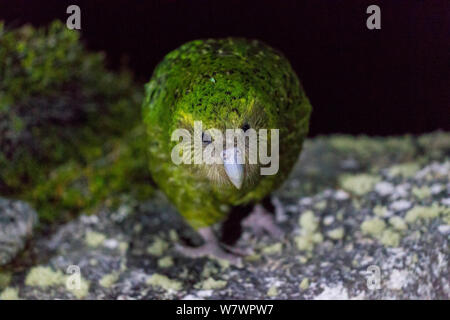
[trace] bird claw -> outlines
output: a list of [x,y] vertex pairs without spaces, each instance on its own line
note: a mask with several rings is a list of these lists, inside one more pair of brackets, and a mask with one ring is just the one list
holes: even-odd
[[262,235],[265,232],[271,236],[277,239],[281,239],[284,234],[283,230],[276,224],[273,216],[268,212],[260,205],[255,205],[254,209],[250,215],[243,220],[242,225],[251,229],[258,235]]
[[232,246],[224,244],[221,244],[222,248],[223,247],[229,252],[238,256],[242,256],[243,257],[251,255],[255,253],[253,249],[249,247],[242,248],[240,247]]
[[185,246],[180,244],[176,244],[175,249],[181,254],[187,257],[192,258],[209,257],[214,259],[225,260],[231,264],[237,266],[242,266],[242,259],[234,253],[228,253],[223,249],[216,243],[206,243],[198,247],[193,247]]
[[198,230],[199,233],[204,240],[204,244],[198,247],[182,246],[184,245],[178,244],[175,246],[176,250],[183,255],[191,258],[208,257],[215,258],[221,260],[226,260],[231,264],[237,266],[241,266],[242,262],[241,258],[234,252],[230,249],[230,253],[225,251],[221,246],[211,227],[206,227]]

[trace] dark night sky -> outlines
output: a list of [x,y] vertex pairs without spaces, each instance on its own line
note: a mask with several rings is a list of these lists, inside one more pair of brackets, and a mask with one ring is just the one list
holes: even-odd
[[[297,72],[314,107],[310,135],[338,132],[342,133],[380,135],[429,132],[438,129],[450,130],[450,1],[424,1],[412,0],[378,1],[351,0],[265,1],[160,1],[46,1],[0,0],[0,20],[6,20],[7,25],[16,26],[29,22],[35,25],[43,25],[56,18],[67,20],[66,8],[70,4],[78,4],[81,8],[82,37],[90,49],[106,51],[110,67],[116,68],[126,59],[140,81],[148,81],[154,67],[164,54],[189,40],[208,37],[241,36],[260,39],[282,51],[289,59]],[[366,7],[375,3],[381,7],[382,30],[366,29]]]

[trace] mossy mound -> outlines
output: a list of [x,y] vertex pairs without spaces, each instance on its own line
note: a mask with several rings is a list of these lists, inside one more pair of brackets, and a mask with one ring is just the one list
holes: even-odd
[[78,211],[97,204],[112,194],[123,191],[129,194],[141,181],[145,181],[144,191],[147,195],[149,178],[145,162],[144,140],[139,128],[135,129],[140,122],[143,88],[134,83],[130,73],[125,70],[117,73],[106,70],[104,54],[87,52],[81,42],[78,31],[68,30],[60,21],[55,21],[47,28],[36,29],[28,25],[10,31],[0,22],[0,102],[0,195],[26,199],[36,207],[44,220],[51,220],[60,215],[61,210]]

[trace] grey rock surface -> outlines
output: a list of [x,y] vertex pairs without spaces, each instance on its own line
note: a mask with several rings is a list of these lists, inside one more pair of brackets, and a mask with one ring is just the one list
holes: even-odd
[[9,263],[20,251],[24,249],[27,238],[31,236],[33,229],[36,225],[38,220],[36,212],[26,203],[22,201],[16,201],[0,198],[0,266]]
[[435,133],[427,136],[372,139],[341,136],[321,137],[308,141],[298,165],[285,185],[273,195],[272,200],[276,207],[276,219],[286,233],[280,241],[265,235],[256,235],[245,228],[237,246],[254,248],[255,253],[245,259],[242,267],[231,266],[225,262],[207,258],[191,259],[183,256],[175,250],[175,243],[195,236],[164,197],[159,194],[145,203],[126,202],[116,211],[102,210],[96,215],[83,215],[49,233],[43,233],[34,239],[29,249],[11,264],[0,270],[0,299],[277,299],[450,299],[449,247],[450,227],[450,134]]

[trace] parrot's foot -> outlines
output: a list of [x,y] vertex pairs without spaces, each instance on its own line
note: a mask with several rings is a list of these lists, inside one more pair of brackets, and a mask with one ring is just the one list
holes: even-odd
[[[242,261],[240,257],[238,251],[232,250],[235,248],[228,248],[228,246],[222,247],[217,238],[210,227],[206,227],[198,230],[204,241],[204,244],[198,247],[194,247],[186,246],[179,244],[176,245],[176,250],[183,255],[191,258],[208,257],[229,261],[233,265],[239,266],[242,265]],[[227,252],[226,249],[230,251],[231,252]]]
[[266,232],[273,237],[277,239],[281,239],[284,233],[280,227],[276,223],[274,219],[273,215],[266,211],[263,206],[258,204],[254,208],[251,214],[242,221],[242,226],[251,228],[258,236]]

